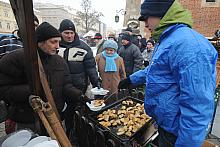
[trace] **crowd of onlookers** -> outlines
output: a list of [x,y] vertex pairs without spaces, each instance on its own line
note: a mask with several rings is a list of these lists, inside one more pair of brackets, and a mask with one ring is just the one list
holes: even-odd
[[[76,109],[82,112],[82,106],[91,100],[85,95],[89,85],[91,82],[92,87],[102,87],[109,90],[113,95],[119,89],[128,89],[131,87],[146,84],[145,92],[144,107],[146,113],[151,117],[156,120],[158,128],[158,143],[160,147],[165,146],[188,146],[201,147],[207,133],[207,129],[212,121],[214,109],[214,95],[216,87],[216,65],[218,57],[217,51],[205,37],[192,28],[193,21],[190,12],[183,7],[178,0],[144,0],[140,8],[140,17],[137,19],[144,22],[144,25],[151,33],[153,40],[147,40],[139,35],[133,34],[132,29],[128,28],[116,37],[115,34],[109,34],[105,40],[100,33],[96,33],[92,42],[87,43],[81,40],[77,32],[74,24],[71,20],[65,19],[61,22],[58,29],[46,22],[41,23],[38,27],[39,22],[35,16],[34,22],[35,22],[37,50],[48,81],[49,86],[55,102],[57,110],[61,120],[65,120],[66,132],[67,136],[71,138],[72,143],[77,143],[73,114]],[[7,134],[18,129],[27,128],[34,129],[35,120],[37,120],[29,103],[29,96],[33,94],[33,89],[29,84],[30,76],[26,64],[24,48],[20,48],[23,41],[18,32],[18,38],[6,37],[0,43],[0,100],[4,100],[8,108],[7,120],[5,122]],[[94,56],[91,46],[94,46],[97,51]],[[45,100],[45,95],[43,92],[38,95]],[[46,134],[44,127],[41,127],[41,134]],[[20,39],[20,44],[13,41]]]
[[[85,95],[89,84],[93,87],[102,87],[105,89],[109,90],[109,95],[113,93],[117,94],[119,82],[135,72],[148,65],[151,59],[154,46],[154,41],[150,40],[147,41],[139,35],[135,35],[132,33],[132,29],[128,28],[117,37],[114,33],[109,34],[105,40],[100,33],[96,33],[92,39],[94,42],[87,42],[79,37],[74,24],[71,20],[65,19],[61,22],[59,28],[57,29],[50,24],[46,22],[39,24],[37,17],[34,17],[34,21],[36,25],[36,36],[38,47],[38,52],[44,68],[59,114],[65,119],[66,133],[69,134],[73,124],[73,120],[72,113],[74,109],[80,106],[79,102],[81,101],[85,102],[89,100]],[[1,58],[0,62],[1,100],[4,100],[8,107],[8,118],[5,122],[6,128],[6,132],[9,133],[24,127],[34,128],[33,124],[34,120],[32,108],[29,106],[28,97],[32,93],[28,84],[28,74],[26,73],[26,67],[24,61],[24,50],[22,49],[23,45],[19,30],[17,30],[12,36],[2,37],[0,43],[0,50]],[[91,47],[97,51],[94,55]],[[64,107],[66,103],[68,107]]]

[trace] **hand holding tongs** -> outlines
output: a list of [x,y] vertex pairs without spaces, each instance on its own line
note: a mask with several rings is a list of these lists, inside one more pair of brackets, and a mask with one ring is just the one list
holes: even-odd
[[[110,98],[119,91],[118,90],[115,91],[111,94],[110,95],[106,95],[103,98],[104,99],[104,102],[103,103],[105,103]],[[107,98],[106,97],[107,97]],[[106,98],[106,99],[105,98]]]

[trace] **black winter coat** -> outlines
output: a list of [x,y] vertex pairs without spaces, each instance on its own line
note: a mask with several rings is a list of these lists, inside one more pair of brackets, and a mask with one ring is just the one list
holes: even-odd
[[141,69],[143,64],[143,58],[141,53],[138,47],[132,43],[129,44],[125,46],[124,45],[120,48],[118,52],[119,56],[121,56],[123,58],[125,67],[126,75],[127,77],[133,73]]
[[59,46],[64,48],[60,48],[58,54],[63,57],[66,61],[69,67],[71,75],[73,82],[72,82],[75,87],[83,91],[83,93],[85,93],[88,85],[88,77],[93,87],[97,87],[98,85],[98,75],[96,67],[96,63],[94,58],[93,53],[91,49],[84,41],[80,40],[77,34],[76,34],[73,42],[69,43],[62,40]]
[[[0,97],[8,103],[10,104],[9,111],[9,118],[16,122],[25,123],[33,123],[34,121],[33,113],[32,109],[29,104],[29,97],[31,93],[28,83],[27,76],[27,71],[25,67],[24,53],[24,49],[19,49],[12,52],[2,57],[0,61]],[[46,73],[48,82],[51,89],[52,94],[59,113],[61,114],[65,102],[70,103],[77,103],[79,99],[78,99],[82,92],[74,87],[73,87],[68,67],[64,59],[57,55],[50,56],[39,50],[39,54],[42,61],[43,66]]]

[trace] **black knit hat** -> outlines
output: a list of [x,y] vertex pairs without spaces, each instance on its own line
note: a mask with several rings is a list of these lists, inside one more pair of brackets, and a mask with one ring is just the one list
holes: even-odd
[[130,41],[131,39],[131,37],[129,33],[125,32],[121,34],[121,39],[124,40]]
[[132,29],[129,27],[125,29],[125,31],[132,32]]
[[66,19],[62,20],[62,22],[60,24],[59,30],[61,33],[66,30],[72,30],[73,32],[77,31],[75,29],[75,25],[74,24],[71,20],[67,19]]
[[51,38],[57,37],[61,37],[61,35],[57,29],[48,23],[46,22],[41,23],[39,26],[38,26],[36,30],[37,42],[40,42],[45,41]]
[[96,33],[94,36],[94,39],[102,39],[102,35],[100,33]]
[[172,4],[175,0],[145,0],[141,5],[141,10],[140,14],[141,16],[137,19],[140,21],[145,21],[147,17],[151,16],[160,17],[162,18],[166,13]]

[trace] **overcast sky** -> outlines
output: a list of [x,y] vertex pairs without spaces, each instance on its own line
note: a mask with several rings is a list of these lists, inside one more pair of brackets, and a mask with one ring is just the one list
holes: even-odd
[[[108,25],[107,26],[107,27],[111,27],[115,29],[117,29],[122,28],[123,24],[124,15],[119,14],[120,18],[119,23],[115,23],[114,18],[114,17],[116,14],[116,10],[125,9],[126,1],[127,0],[91,0],[92,4],[92,6],[96,11],[101,12],[105,15],[104,16],[101,20]],[[80,3],[81,5],[81,0],[33,0],[33,2],[50,3],[58,5],[61,5],[70,6],[76,9],[80,9],[81,8]],[[0,1],[4,1],[9,3],[9,0],[0,0]]]
[[[92,4],[92,6],[95,10],[103,13],[104,15],[104,17],[102,19],[103,22],[107,24],[108,28],[110,26],[114,28],[121,28],[123,25],[123,15],[119,14],[120,15],[120,19],[119,23],[115,23],[114,18],[114,17],[116,14],[116,10],[125,9],[126,0],[91,0]],[[54,4],[70,6],[76,9],[80,9],[81,8],[80,3],[81,5],[81,0],[33,0],[33,2],[50,3]]]

